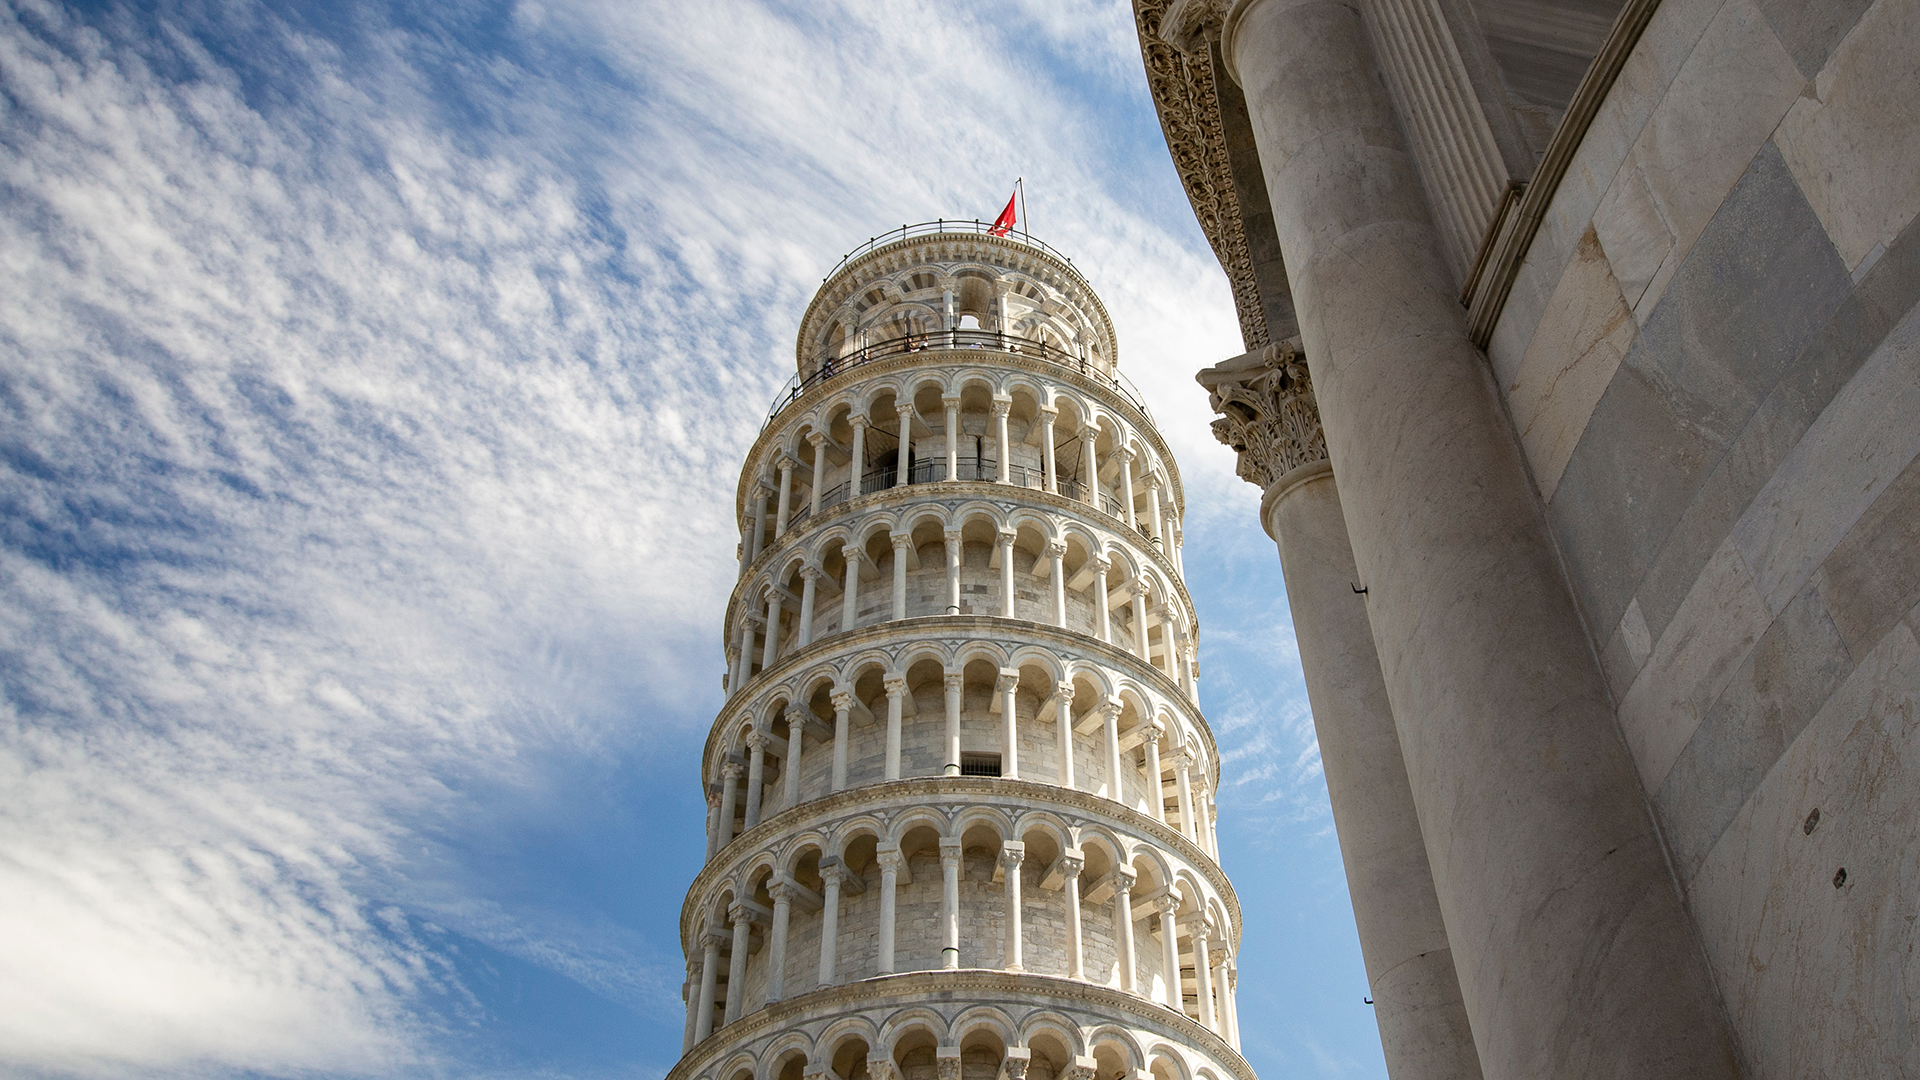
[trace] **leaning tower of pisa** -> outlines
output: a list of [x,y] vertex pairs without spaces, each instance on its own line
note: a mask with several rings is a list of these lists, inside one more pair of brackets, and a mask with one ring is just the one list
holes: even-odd
[[688,892],[680,921],[688,971],[685,1051],[670,1080],[1254,1080],[1238,1049],[1234,987],[1240,906],[1217,861],[1213,803],[1219,756],[1198,707],[1194,612],[1180,573],[1182,494],[1178,473],[1139,396],[1117,372],[1115,334],[1101,302],[1068,260],[1041,243],[968,224],[939,223],[901,228],[856,250],[824,282],[799,326],[797,377],[775,404],[742,472],[736,507],[743,537],[738,582],[726,613],[727,697],[705,747],[701,779],[708,796],[707,860]]

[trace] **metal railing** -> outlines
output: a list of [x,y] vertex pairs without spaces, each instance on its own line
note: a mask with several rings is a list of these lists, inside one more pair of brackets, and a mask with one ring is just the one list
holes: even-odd
[[958,220],[936,219],[935,221],[906,225],[874,237],[846,254],[822,281],[823,286],[851,262],[878,248],[918,236],[945,234],[997,235],[1001,238],[1034,247],[1063,263],[1086,285],[1086,279],[1072,263],[1072,259],[1044,242],[1033,238],[1023,230],[1015,230],[1000,234],[995,234],[993,225],[979,220]]
[[762,425],[763,429],[787,405],[810,390],[856,368],[885,358],[937,349],[967,349],[988,350],[1033,357],[1068,368],[1117,392],[1152,421],[1151,414],[1140,391],[1119,371],[1105,372],[1087,360],[1043,341],[992,331],[954,329],[907,335],[853,349],[840,356],[823,355],[817,358],[812,373],[803,378],[796,374],[776,397]]

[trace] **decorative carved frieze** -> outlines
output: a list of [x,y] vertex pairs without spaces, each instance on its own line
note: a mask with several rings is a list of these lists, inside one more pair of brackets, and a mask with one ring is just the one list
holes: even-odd
[[1263,489],[1294,468],[1329,457],[1308,369],[1290,342],[1280,342],[1231,359],[1197,373],[1197,380],[1209,390],[1209,403],[1220,416],[1211,426],[1217,440],[1238,452],[1237,475]]
[[1272,341],[1245,236],[1240,203],[1236,194],[1216,95],[1213,50],[1201,46],[1184,53],[1162,34],[1170,7],[1180,35],[1174,40],[1188,41],[1218,27],[1218,7],[1175,0],[1135,0],[1135,18],[1148,84],[1171,155],[1197,219],[1229,279],[1245,343],[1254,350]]

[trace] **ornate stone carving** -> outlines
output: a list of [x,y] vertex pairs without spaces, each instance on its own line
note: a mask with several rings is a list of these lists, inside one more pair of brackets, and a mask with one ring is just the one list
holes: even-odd
[[1183,40],[1204,34],[1209,16],[1213,29],[1218,27],[1218,12],[1178,0],[1135,0],[1135,18],[1148,84],[1171,155],[1197,219],[1229,279],[1245,343],[1250,350],[1270,344],[1271,338],[1245,237],[1240,206],[1235,189],[1215,90],[1213,51],[1202,46],[1184,54],[1161,35],[1169,7],[1174,7]]
[[1308,370],[1291,343],[1282,342],[1236,357],[1198,373],[1197,380],[1210,391],[1209,403],[1221,415],[1211,426],[1217,439],[1238,452],[1237,475],[1264,489],[1293,468],[1329,457]]

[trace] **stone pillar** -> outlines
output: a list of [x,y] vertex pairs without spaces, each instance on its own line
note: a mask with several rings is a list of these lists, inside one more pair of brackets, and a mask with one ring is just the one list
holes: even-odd
[[1051,541],[1048,545],[1047,552],[1050,562],[1050,571],[1052,586],[1055,625],[1063,629],[1067,627],[1067,604],[1064,559],[1067,547],[1063,541]]
[[961,436],[959,416],[960,398],[956,396],[943,397],[944,413],[944,432],[946,471],[945,480],[949,482],[958,481],[958,443]]
[[1071,706],[1074,698],[1074,685],[1070,682],[1060,682],[1056,688],[1057,703],[1054,715],[1056,724],[1059,747],[1058,781],[1060,786],[1071,789],[1076,787],[1074,763],[1074,741],[1073,718]]
[[1010,446],[1008,418],[1011,402],[1006,400],[994,400],[991,404],[991,413],[995,423],[998,460],[996,481],[1003,484],[1010,483]]
[[913,405],[909,403],[897,404],[898,432],[896,487],[905,486],[910,482],[910,468],[912,431]]
[[944,676],[945,704],[945,749],[946,755],[945,774],[949,776],[960,776],[960,744],[962,697],[964,686],[964,672],[946,672]]
[[765,542],[767,501],[773,491],[762,481],[757,481],[753,490],[754,508],[754,520],[751,549],[749,562],[758,557],[762,550]]
[[897,621],[907,618],[907,558],[912,545],[911,535],[904,533],[891,533],[890,538],[893,551],[893,619]]
[[804,647],[811,643],[817,587],[817,582],[822,573],[820,569],[809,564],[803,564],[799,572],[803,579],[803,585],[797,631],[797,647]]
[[742,904],[736,903],[728,910],[732,929],[732,947],[723,1024],[731,1024],[739,1019],[744,1009],[746,993],[745,979],[751,928],[751,914]]
[[1131,530],[1137,527],[1133,500],[1132,481],[1132,469],[1133,451],[1124,445],[1116,449],[1114,454],[1119,463],[1119,500],[1121,504],[1121,516]]
[[1040,421],[1042,425],[1044,489],[1049,493],[1058,494],[1058,479],[1056,463],[1055,432],[1055,423],[1058,413],[1057,406],[1043,406],[1039,411]]
[[963,551],[962,533],[958,530],[947,530],[944,537],[945,547],[948,591],[948,603],[944,614],[957,617],[961,611],[961,577],[960,573]]
[[831,771],[831,791],[837,792],[846,788],[849,761],[850,713],[853,693],[847,689],[836,689],[829,694],[835,712],[834,731],[834,744]]
[[784,998],[784,977],[792,900],[795,894],[793,885],[783,880],[776,880],[769,885],[769,894],[774,903],[769,942],[769,956],[767,1002],[776,1002]]
[[944,969],[953,970],[959,967],[959,907],[958,887],[963,851],[959,838],[941,838],[939,846],[943,876],[942,931],[943,936],[942,965]]
[[1134,623],[1135,651],[1140,658],[1151,666],[1151,653],[1147,635],[1147,593],[1151,587],[1151,579],[1143,574],[1133,583],[1132,590],[1131,607]]
[[1175,750],[1172,760],[1176,776],[1179,828],[1182,834],[1199,843],[1199,834],[1195,827],[1196,823],[1191,777],[1192,753],[1184,746]]
[[862,552],[850,541],[842,546],[842,555],[845,563],[843,581],[842,613],[840,630],[844,633],[855,628],[858,618],[858,597]]
[[808,439],[814,450],[814,456],[809,504],[810,515],[816,515],[820,512],[824,487],[826,461],[824,447],[827,441],[827,433],[817,430],[809,433]]
[[1159,743],[1166,731],[1166,725],[1157,719],[1149,721],[1149,731],[1143,744],[1145,752],[1148,795],[1148,814],[1156,821],[1165,822],[1164,791],[1162,780],[1162,766]]
[[1160,490],[1161,478],[1159,473],[1149,469],[1144,479],[1149,495],[1149,525],[1151,532],[1150,544],[1160,546],[1161,554],[1171,559],[1165,545],[1164,528]]
[[899,877],[905,870],[905,861],[897,846],[885,846],[877,849],[876,858],[881,870],[877,935],[878,955],[876,972],[881,975],[892,974],[895,970],[896,902]]
[[759,823],[764,796],[765,745],[766,737],[758,728],[748,731],[745,740],[748,756],[748,777],[743,829],[750,829]]
[[1249,109],[1359,575],[1419,819],[1432,824],[1426,845],[1482,1067],[1495,1080],[1522,1077],[1728,1080],[1739,1075],[1738,1054],[1673,880],[1521,452],[1484,356],[1470,341],[1412,157],[1405,148],[1359,11],[1335,0],[1253,0],[1235,7],[1222,43]]
[[1117,964],[1120,969],[1120,989],[1135,994],[1137,985],[1133,918],[1130,895],[1137,875],[1130,867],[1117,867],[1114,871],[1115,934],[1116,940]]
[[1016,618],[1015,604],[1014,565],[1014,544],[1017,534],[1012,531],[1001,531],[997,535],[999,554],[1002,595],[1001,614],[1003,618]]
[[1090,427],[1083,427],[1081,437],[1083,446],[1082,459],[1082,471],[1085,476],[1084,501],[1094,509],[1099,509],[1098,492],[1098,474],[1096,451],[1098,432]]
[[683,983],[684,1006],[686,1011],[683,1036],[683,1055],[692,1048],[696,1040],[697,1004],[696,997],[701,977],[701,967],[698,960],[690,960],[686,966],[686,977]]
[[783,610],[783,597],[784,591],[779,585],[769,585],[766,589],[764,595],[767,610],[762,659],[762,670],[771,669],[777,656],[780,636],[780,621]]
[[779,537],[786,532],[790,520],[791,500],[791,484],[794,459],[783,452],[778,466],[779,476],[777,512],[774,536]]
[[820,869],[823,885],[822,925],[818,969],[818,983],[822,988],[836,983],[837,933],[841,888],[848,875],[844,865],[835,859],[830,862],[824,860]]
[[903,698],[907,691],[905,675],[893,674],[884,677],[883,682],[887,695],[887,709],[884,775],[886,781],[900,780]]
[[1161,596],[1155,610],[1163,632],[1163,663],[1152,665],[1161,668],[1176,685],[1184,686],[1185,682],[1180,673],[1181,659],[1176,655],[1177,625],[1170,596]]
[[784,807],[789,808],[800,804],[803,746],[807,726],[804,717],[795,715],[803,707],[791,704],[787,713],[788,726],[787,751],[784,763],[783,782]]
[[721,771],[722,785],[719,827],[716,834],[720,837],[719,849],[724,849],[733,837],[733,818],[738,796],[737,792],[740,773],[740,765],[730,761],[723,764]]
[[1108,778],[1108,798],[1125,805],[1124,788],[1122,782],[1122,766],[1118,742],[1117,720],[1124,704],[1117,698],[1109,698],[1103,705],[1103,730]]
[[1093,603],[1096,613],[1098,635],[1101,641],[1112,645],[1111,613],[1109,606],[1107,580],[1107,573],[1111,566],[1111,561],[1103,557],[1096,557],[1092,560],[1095,568],[1095,576],[1092,584],[1093,592]]
[[1017,669],[1001,669],[996,680],[995,690],[1000,699],[1002,716],[1002,776],[1009,779],[1018,779],[1018,743],[1016,710],[1019,673]]
[[1208,951],[1209,929],[1202,917],[1196,921],[1190,932],[1193,943],[1196,974],[1199,1023],[1211,1030],[1219,1032],[1213,995],[1211,966]]
[[1004,970],[1023,972],[1021,868],[1025,856],[1024,843],[1019,841],[1004,841],[999,857],[999,865],[1004,874],[1005,884],[1005,917]]
[[854,414],[849,416],[849,422],[852,428],[852,440],[849,470],[849,500],[857,498],[864,494],[865,434],[869,422],[867,416],[860,414]]
[[702,937],[703,954],[694,1041],[696,1045],[710,1036],[713,1029],[715,996],[717,987],[718,949],[725,937],[717,931],[707,931]]
[[707,794],[708,811],[707,818],[707,850],[706,857],[710,860],[719,849],[723,842],[720,838],[720,806],[721,796],[717,785],[708,786]]
[[1177,894],[1169,893],[1160,900],[1159,919],[1163,950],[1163,966],[1166,981],[1165,1002],[1174,1012],[1184,1014],[1179,958],[1177,910],[1180,902]]
[[1230,954],[1226,953],[1223,945],[1218,984],[1221,988],[1222,1001],[1221,1006],[1227,1041],[1238,1051],[1241,1046],[1237,1015],[1237,1003],[1235,995],[1235,985],[1237,978],[1237,971]]
[[1064,879],[1063,890],[1067,936],[1068,978],[1085,979],[1084,955],[1080,905],[1080,875],[1084,869],[1084,858],[1077,849],[1069,849],[1062,854],[1060,863]]
[[[752,628],[752,618],[744,610],[740,614],[739,644],[738,649],[740,657],[736,672],[735,681],[729,692],[737,693],[751,675]],[[744,599],[746,605],[751,605],[751,596]]]

